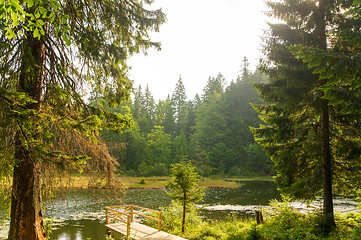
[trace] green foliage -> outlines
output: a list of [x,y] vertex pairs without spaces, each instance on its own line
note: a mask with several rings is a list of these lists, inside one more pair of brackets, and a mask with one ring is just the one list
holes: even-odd
[[[275,200],[270,203],[270,206],[263,209],[265,220],[263,224],[257,225],[254,220],[240,220],[233,216],[229,216],[227,220],[223,221],[206,221],[197,216],[197,209],[190,210],[186,223],[188,230],[184,236],[185,238],[193,240],[274,240],[297,240],[301,239],[350,240],[355,240],[360,239],[361,225],[361,213],[353,213],[342,215],[336,215],[337,227],[332,231],[328,237],[324,236],[320,228],[320,223],[321,216],[319,212],[302,213],[290,207],[289,202],[280,202]],[[175,234],[180,234],[180,230],[179,225],[181,221],[180,217],[181,205],[173,201],[171,206],[162,208],[163,229],[168,232]],[[152,221],[147,221],[151,226],[156,227],[156,222]]]
[[142,177],[140,181],[139,180],[138,184],[145,185],[146,183],[146,181],[144,177]]
[[291,208],[288,202],[280,202],[276,200],[272,200],[268,208],[263,212],[266,212],[265,220],[266,224],[262,228],[263,235],[264,239],[318,239],[323,235],[318,224],[319,215],[310,213],[306,214],[301,213]]
[[238,168],[234,166],[235,167],[231,167],[228,172],[229,175],[232,176],[239,176],[239,169]]
[[171,102],[171,106],[173,109],[174,117],[176,128],[175,134],[178,135],[183,131],[185,130],[188,112],[187,111],[186,98],[186,94],[185,90],[181,76],[180,76],[178,81],[175,87],[175,89],[172,95]]
[[[40,0],[25,0],[23,5],[18,0],[6,1],[5,0],[0,2],[0,13],[1,25],[6,26],[4,28],[6,35],[9,39],[13,39],[17,35],[25,34],[26,30],[32,32],[34,38],[40,39],[41,36],[45,34],[44,26],[47,21],[56,27],[56,33],[59,37],[62,36],[68,46],[70,44],[69,35],[70,28],[68,24],[69,15],[65,14],[61,11],[61,6],[59,2],[55,0],[50,0],[48,3]],[[21,28],[18,27],[20,24]]]
[[50,240],[50,236],[53,230],[53,226],[52,224],[54,219],[50,218],[45,218],[44,220],[44,224],[45,232],[47,237],[45,238],[48,240]]
[[195,167],[189,162],[184,159],[179,163],[172,164],[171,171],[173,179],[167,186],[170,190],[167,194],[173,199],[181,203],[183,207],[182,226],[182,233],[186,232],[185,231],[186,214],[189,204],[193,204],[201,200],[204,194],[204,190],[199,188],[198,187],[199,176],[197,172]]
[[166,164],[162,163],[157,163],[150,165],[149,165],[145,162],[141,162],[138,167],[137,170],[137,175],[148,176],[168,176],[169,174],[169,168]]
[[11,189],[6,185],[10,184],[10,183],[6,181],[0,176],[0,193],[1,191],[0,198],[0,207],[1,205],[0,214],[0,225],[1,227],[4,223],[4,221],[10,217],[11,203]]
[[171,175],[173,179],[167,186],[171,191],[167,193],[173,199],[180,202],[188,204],[197,202],[201,200],[204,194],[203,189],[198,188],[199,175],[198,174],[195,167],[188,161],[183,160],[179,163],[171,164]]
[[[325,217],[320,220],[319,228],[326,233],[333,227],[333,191],[347,195],[352,194],[360,185],[360,165],[358,160],[360,156],[360,144],[358,136],[359,122],[358,107],[355,100],[359,95],[359,75],[352,68],[358,68],[359,61],[350,55],[357,46],[346,43],[344,38],[338,36],[344,34],[345,28],[359,36],[358,31],[354,31],[357,20],[349,16],[345,18],[346,10],[352,10],[351,1],[268,1],[267,3],[271,10],[270,15],[283,21],[270,25],[270,30],[265,43],[265,58],[261,67],[263,71],[269,75],[269,82],[255,84],[261,95],[267,103],[255,106],[266,124],[254,129],[257,142],[261,144],[274,163],[277,174],[275,180],[280,190],[284,193],[289,194],[295,199],[312,199],[322,194],[324,203],[323,213]],[[304,232],[296,226],[291,226],[290,233],[285,229],[279,238],[287,238],[288,234],[294,238],[317,238],[316,233],[312,232]],[[306,222],[300,222],[298,226],[305,226]],[[335,29],[331,35],[327,29]],[[298,217],[292,214],[288,216]]]
[[[162,213],[162,231],[169,232],[178,236],[181,232],[182,216],[182,211],[183,211],[181,203],[173,200],[169,206],[165,207],[161,207],[160,210]],[[203,223],[202,219],[199,215],[199,211],[194,204],[189,204],[187,211],[186,219],[185,223],[187,229],[192,229],[197,226]],[[153,220],[146,220],[146,224],[155,228],[157,228],[157,223]],[[155,218],[159,216],[154,215]]]
[[[102,131],[102,136],[112,150],[112,154],[117,158],[123,171],[130,175],[145,176],[167,174],[170,164],[181,161],[182,156],[188,156],[196,166],[199,173],[203,176],[229,173],[230,168],[239,168],[239,174],[245,176],[263,176],[272,174],[272,163],[261,146],[255,143],[252,133],[249,128],[258,126],[260,121],[255,110],[251,107],[250,103],[260,103],[259,96],[250,82],[265,82],[265,77],[259,72],[252,73],[248,68],[246,57],[242,76],[225,88],[224,84],[225,80],[221,73],[215,78],[210,78],[205,88],[202,101],[197,94],[193,101],[186,101],[185,90],[181,77],[177,83],[172,95],[165,100],[159,100],[156,104],[148,87],[143,91],[141,86],[139,86],[133,102],[127,104],[123,103],[121,107],[111,108],[101,107],[108,111],[120,113],[122,117],[128,116],[134,116],[134,126],[126,130],[120,136],[105,130]],[[125,144],[126,148],[114,148],[116,142]],[[124,108],[128,108],[131,112],[119,111]],[[154,167],[159,164],[159,171]]]
[[147,146],[150,158],[150,164],[159,163],[169,163],[171,150],[170,148],[171,144],[171,140],[170,135],[165,133],[163,130],[163,126],[155,126],[148,135],[148,137]]
[[[107,111],[98,106],[90,105],[84,97],[88,91],[92,92],[92,100],[105,99],[107,105],[113,107],[128,99],[133,85],[127,75],[127,59],[131,54],[144,52],[151,47],[160,48],[160,44],[151,41],[148,36],[150,31],[158,31],[160,26],[165,20],[165,14],[160,10],[147,10],[143,7],[153,1],[80,0],[70,1],[46,0],[0,0],[0,53],[0,179],[13,176],[14,193],[12,195],[12,203],[22,205],[30,204],[36,210],[28,213],[13,212],[8,239],[16,238],[25,232],[42,232],[41,191],[35,184],[42,182],[41,177],[53,174],[57,171],[66,171],[71,172],[85,168],[107,172],[110,182],[115,162],[100,139],[98,133],[101,128],[107,128],[119,133],[132,125],[131,116]],[[15,226],[16,222],[31,221],[20,234]],[[22,190],[27,188],[35,190],[23,195]],[[27,195],[27,200],[20,197]],[[27,170],[34,174],[26,174]],[[15,177],[21,174],[21,178]]]

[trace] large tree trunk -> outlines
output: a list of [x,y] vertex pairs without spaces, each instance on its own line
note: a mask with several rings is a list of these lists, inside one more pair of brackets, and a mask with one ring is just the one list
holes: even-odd
[[322,99],[321,104],[321,126],[322,148],[322,162],[323,178],[324,176],[323,183],[323,205],[324,225],[324,229],[325,233],[329,233],[334,225],[335,226],[334,214],[333,203],[332,178],[332,164],[330,151],[329,136],[329,118],[328,105],[328,101]]
[[[327,235],[331,230],[334,225],[335,226],[333,203],[332,180],[332,163],[330,145],[330,137],[329,114],[329,109],[328,100],[321,99],[320,105],[321,115],[321,142],[322,146],[321,148],[322,160],[323,182],[323,204],[324,226],[324,231]],[[329,2],[328,0],[319,0],[319,15],[316,22],[316,32],[318,36],[319,40],[320,48],[327,51],[326,26],[325,11]],[[321,82],[321,87],[327,83],[327,79],[323,79]],[[325,95],[322,90],[320,90],[321,98]]]
[[31,152],[22,142],[22,141],[18,135],[16,143],[16,157],[19,162],[14,169],[12,196],[11,209],[11,218],[10,229],[8,239],[11,240],[23,240],[27,239],[32,240],[37,240],[46,239],[45,236],[42,211],[41,191],[40,178],[40,173],[39,162],[33,157]]
[[[40,163],[38,155],[28,139],[33,139],[37,141],[41,141],[41,135],[38,127],[39,119],[35,117],[24,126],[19,121],[19,129],[16,134],[15,153],[16,164],[14,168],[11,209],[11,218],[8,240],[46,240],[43,219],[41,193],[41,182]],[[18,91],[25,92],[37,102],[35,103],[29,103],[25,108],[35,110],[37,113],[41,111],[42,104],[43,82],[45,55],[45,46],[42,40],[34,39],[30,32],[24,42],[22,56],[21,70],[19,80]]]

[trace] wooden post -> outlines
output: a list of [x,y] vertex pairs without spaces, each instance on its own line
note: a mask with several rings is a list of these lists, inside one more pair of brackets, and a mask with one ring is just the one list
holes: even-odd
[[131,222],[130,219],[131,221],[131,216],[127,215],[127,237],[131,236],[130,235],[130,226]]
[[262,224],[263,223],[263,219],[262,212],[260,210],[256,210],[256,218],[257,224]]
[[133,222],[133,205],[130,205],[130,210],[131,218],[131,222]]
[[106,224],[108,224],[108,208],[106,208]]
[[159,217],[158,224],[158,231],[161,231],[162,224],[162,220],[161,219],[162,214],[163,213],[159,212],[159,216],[158,219]]

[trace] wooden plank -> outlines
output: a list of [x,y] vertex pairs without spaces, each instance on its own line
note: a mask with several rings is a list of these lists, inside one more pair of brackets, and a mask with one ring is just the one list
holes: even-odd
[[[139,223],[131,223],[130,228],[130,237],[137,240],[139,239],[160,240],[158,239],[165,240],[186,240],[185,238],[179,237],[162,231],[158,231],[158,230]],[[112,230],[121,234],[126,235],[127,231],[127,224],[123,223],[117,223],[115,224],[108,224],[105,226],[111,230]]]

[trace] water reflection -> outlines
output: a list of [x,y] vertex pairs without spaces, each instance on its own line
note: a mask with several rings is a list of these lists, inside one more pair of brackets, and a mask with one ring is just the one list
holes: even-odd
[[[164,189],[128,189],[124,197],[120,199],[106,191],[102,190],[90,192],[83,189],[76,190],[60,191],[55,191],[56,199],[52,201],[45,201],[45,216],[54,219],[52,224],[54,227],[51,236],[51,240],[85,240],[89,238],[93,240],[103,240],[106,233],[104,225],[105,221],[105,207],[108,206],[131,204],[157,210],[163,206],[168,206],[171,201],[170,197],[165,193]],[[254,211],[268,204],[271,199],[281,199],[274,183],[269,181],[250,181],[248,182],[239,182],[239,188],[216,188],[206,189],[204,199],[198,204],[202,208],[201,213],[205,219],[225,219],[227,215],[234,214],[239,218],[253,217]],[[340,199],[335,201],[335,209],[341,209],[337,206],[341,206],[344,210],[346,205],[349,209],[357,207],[357,202]],[[6,239],[7,234],[6,231],[0,231],[0,239]]]
[[[50,239],[59,240],[74,240],[91,238],[92,240],[97,239],[103,239],[106,232],[104,225],[105,213],[104,208],[108,206],[126,204],[132,204],[152,209],[158,209],[163,206],[168,206],[171,201],[170,197],[166,194],[164,189],[129,189],[122,200],[103,195],[106,193],[96,192],[91,193],[82,189],[67,191],[67,196],[63,196],[58,192],[59,197],[53,201],[49,201],[45,203],[47,216],[55,218],[54,225],[54,229]],[[279,195],[273,182],[240,182],[240,188],[216,188],[206,189],[204,198],[199,205],[202,209],[201,213],[205,219],[225,219],[227,215],[234,214],[240,217],[244,217],[251,216],[255,209],[267,205],[270,199],[279,198]]]
[[66,240],[74,240],[97,239],[104,239],[106,232],[103,221],[95,220],[90,220],[84,219],[86,220],[66,220],[58,223],[56,222],[54,223],[54,227],[51,235],[51,239]]
[[267,205],[271,199],[279,199],[280,195],[276,188],[276,183],[269,181],[249,181],[247,182],[239,182],[241,187],[237,188],[231,188],[227,189],[223,188],[216,188],[206,189],[206,193],[202,202],[202,203],[207,204],[216,205],[214,204],[223,205]]
[[271,199],[280,199],[280,195],[276,188],[276,183],[269,181],[243,181],[239,182],[240,186],[239,188],[231,188],[227,189],[223,188],[216,188],[206,189],[206,193],[201,203],[200,207],[202,208],[201,213],[206,220],[225,220],[230,215],[234,215],[238,218],[246,219],[244,218],[254,217],[255,211],[267,205]]
[[[120,199],[106,191],[102,190],[90,192],[84,189],[77,189],[75,190],[59,191],[54,191],[57,199],[44,201],[45,209],[45,216],[54,219],[52,224],[54,228],[50,238],[53,240],[77,240],[91,238],[92,240],[103,239],[106,232],[104,225],[105,219],[105,207],[110,206],[126,204],[131,204],[157,210],[163,206],[168,206],[171,201],[170,197],[166,194],[164,189],[128,189],[124,197]],[[203,209],[201,212],[206,219],[224,219],[227,214],[234,213],[241,215],[251,215],[255,206],[267,205],[270,199],[280,197],[273,182],[241,182],[239,188],[215,188],[206,190],[204,198],[200,204]],[[0,239],[6,239],[6,233],[1,235]],[[232,206],[237,209],[228,209]]]

